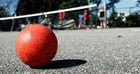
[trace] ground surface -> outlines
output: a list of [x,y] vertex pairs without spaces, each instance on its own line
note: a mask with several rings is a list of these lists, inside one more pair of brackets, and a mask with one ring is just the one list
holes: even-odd
[[4,73],[2,74],[14,72],[11,74],[139,74],[140,72],[140,28],[117,28],[113,29],[101,29],[81,30],[68,30],[54,31],[57,37],[59,44],[58,51],[55,57],[51,63],[42,68],[36,69],[31,68],[21,62],[16,55],[14,45],[16,37],[18,33],[19,32],[0,32],[0,73]]

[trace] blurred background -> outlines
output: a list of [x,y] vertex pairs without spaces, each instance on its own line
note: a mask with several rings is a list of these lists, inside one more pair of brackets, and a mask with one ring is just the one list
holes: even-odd
[[[86,25],[91,28],[97,28],[97,26],[100,26],[100,16],[99,11],[101,7],[104,7],[104,11],[105,23],[108,28],[132,27],[140,27],[140,0],[0,0],[0,18],[4,17],[17,16],[31,14],[38,13],[42,13],[42,16],[31,17],[27,18],[16,19],[6,20],[0,20],[0,31],[19,31],[23,28],[29,23],[40,23],[44,25],[48,26],[52,29],[59,29],[64,28],[69,29],[78,29],[79,27],[79,22],[80,16],[78,15],[82,15],[84,12],[86,10],[88,14],[88,21]],[[96,7],[85,9],[74,11],[70,11],[65,13],[64,17],[63,24],[70,24],[70,26],[65,26],[61,27],[60,22],[58,14],[56,14],[44,15],[43,12],[53,11],[56,10],[65,9],[82,6],[88,5],[92,5],[93,4],[97,4],[97,7]],[[72,25],[71,23],[72,21]]]

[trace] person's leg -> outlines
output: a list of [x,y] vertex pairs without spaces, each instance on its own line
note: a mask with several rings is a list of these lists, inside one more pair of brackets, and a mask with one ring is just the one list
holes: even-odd
[[80,29],[81,28],[81,24],[80,22],[78,28]]
[[84,19],[84,24],[85,26],[86,22]]
[[102,19],[100,22],[100,26],[102,29],[103,22],[102,24]]
[[85,24],[87,30],[88,29],[89,29],[88,21],[86,19],[86,26]]
[[106,28],[106,25],[104,20],[103,23],[103,27]]

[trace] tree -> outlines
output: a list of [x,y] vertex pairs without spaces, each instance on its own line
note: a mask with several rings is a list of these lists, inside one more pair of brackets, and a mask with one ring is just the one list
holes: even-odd
[[55,10],[59,8],[59,3],[58,5],[59,1],[55,0],[19,0],[17,7],[16,12],[17,13],[21,15],[30,14],[42,12],[50,11]]
[[[8,0],[6,1],[0,0],[0,19],[2,17],[6,17],[10,16],[9,12],[9,8],[12,0]],[[7,31],[9,31],[11,26],[11,21],[9,20],[2,20],[4,21],[0,21],[0,30]]]
[[[114,4],[120,2],[122,0],[109,0],[107,4],[107,9],[114,8],[115,7]],[[103,3],[101,2],[105,0],[92,0],[93,2],[97,4],[98,7],[100,3]]]
[[[16,12],[21,15],[27,14],[31,14],[35,13],[48,11],[57,10],[60,8],[64,9],[68,8],[81,6],[86,5],[88,4],[87,0],[19,0],[17,7]],[[114,4],[119,2],[121,0],[109,0],[109,3],[107,5],[108,10],[109,8],[114,7]],[[90,0],[94,2],[92,3],[96,3],[99,7],[99,4],[103,1],[101,0]]]
[[107,9],[114,8],[116,6],[114,4],[119,2],[120,1],[122,0],[109,0],[109,3],[107,5]]
[[140,14],[130,14],[130,15],[126,17],[126,23],[128,27],[140,27]]
[[[19,0],[16,11],[17,15],[23,15],[37,13],[51,11],[60,9],[59,8],[59,1],[57,0]],[[30,17],[28,20],[32,23],[38,21],[38,17]]]
[[0,17],[3,17],[10,16],[9,11],[9,10],[12,0],[5,0],[7,1],[0,0]]
[[140,0],[137,0],[137,2],[136,6],[140,6]]
[[87,0],[61,0],[59,7],[63,9],[75,7],[86,5],[87,5]]
[[111,27],[126,27],[126,25],[122,20],[123,18],[122,17],[118,17],[117,14],[117,12],[113,9],[111,14],[109,18],[108,19],[108,26]]
[[9,16],[8,10],[7,12],[4,7],[0,7],[0,17],[5,17]]
[[[8,24],[9,21],[0,21],[0,30],[8,30],[10,29],[10,26],[12,24]],[[5,7],[0,7],[0,17],[5,17],[9,16],[9,13],[3,8]],[[7,24],[9,25],[6,25]],[[8,29],[8,28],[9,28],[9,29]]]

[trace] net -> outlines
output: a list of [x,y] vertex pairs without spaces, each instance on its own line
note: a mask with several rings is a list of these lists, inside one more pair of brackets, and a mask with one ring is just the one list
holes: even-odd
[[[11,31],[15,30],[19,30],[23,29],[26,25],[26,24],[33,23],[37,23],[45,25],[49,27],[49,28],[56,29],[61,29],[68,28],[72,29],[77,28],[77,27],[79,24],[79,22],[83,23],[83,19],[80,20],[80,18],[83,18],[82,16],[80,17],[80,15],[83,15],[84,11],[84,10],[88,10],[86,11],[89,13],[89,10],[87,9],[91,8],[93,8],[96,12],[95,8],[96,10],[97,5],[95,4],[91,5],[77,7],[66,9],[59,10],[46,12],[39,13],[26,15],[16,16],[10,17],[6,17],[0,18],[0,30],[11,30]],[[92,18],[91,17],[91,16],[95,18],[96,14],[95,16],[93,11],[93,15],[91,12],[90,19],[94,19]],[[89,14],[88,16],[89,19]]]

